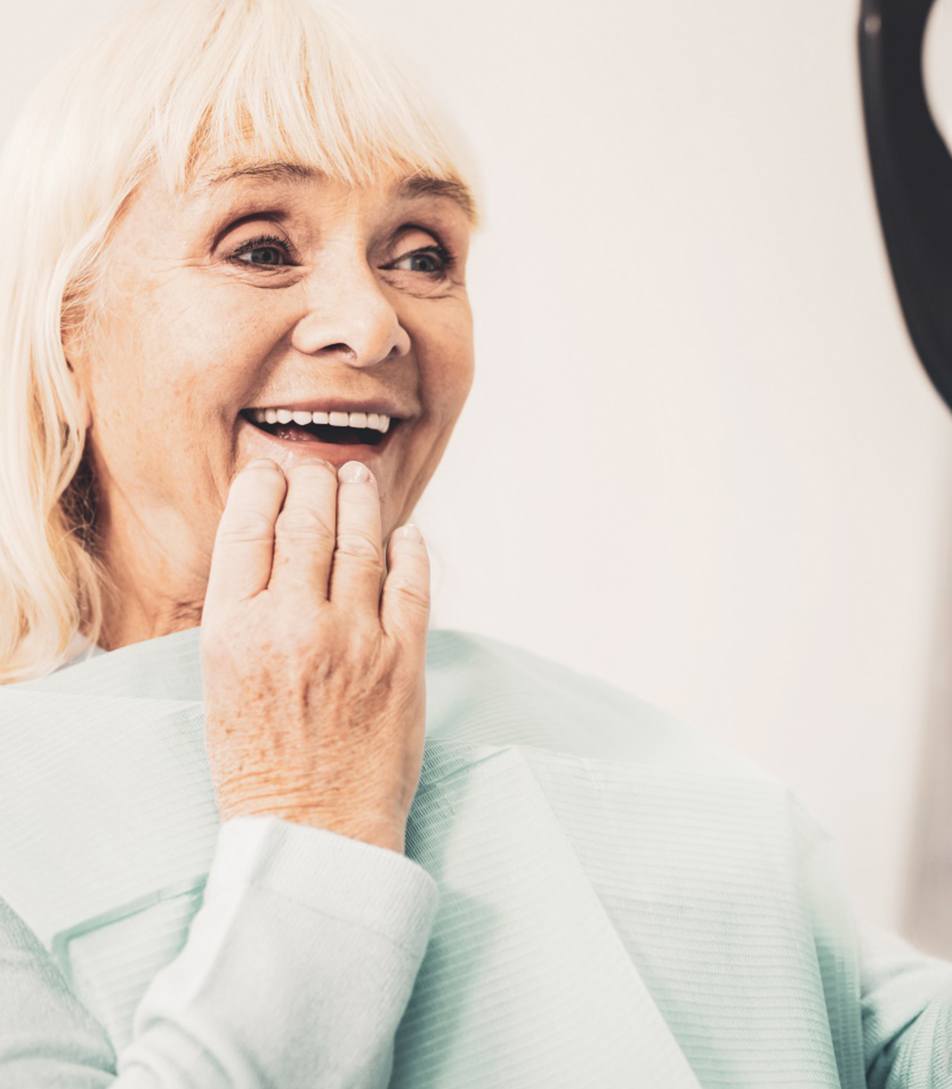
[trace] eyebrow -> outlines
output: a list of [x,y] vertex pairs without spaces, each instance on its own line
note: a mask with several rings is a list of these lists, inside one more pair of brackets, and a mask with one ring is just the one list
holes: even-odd
[[[196,181],[195,190],[202,194],[229,181],[244,177],[250,177],[276,181],[295,181],[312,180],[319,176],[319,172],[310,167],[293,162],[269,161],[226,168],[203,175]],[[476,208],[472,193],[465,184],[457,180],[420,173],[406,177],[394,187],[394,196],[399,199],[410,199],[427,196],[443,197],[451,200],[459,206],[472,223],[476,218]]]

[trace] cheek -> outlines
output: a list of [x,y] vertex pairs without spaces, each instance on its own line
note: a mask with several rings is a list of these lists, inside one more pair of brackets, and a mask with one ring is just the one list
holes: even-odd
[[433,362],[423,367],[423,384],[427,388],[426,403],[434,410],[441,420],[450,423],[454,422],[461,412],[472,385],[474,372],[472,352],[457,349],[453,352],[447,351],[438,356]]
[[466,311],[441,321],[428,323],[425,333],[421,333],[416,340],[421,379],[421,396],[428,412],[442,420],[453,421],[458,416],[471,388],[474,376],[474,356],[471,324]]
[[275,343],[275,307],[267,308],[264,300],[242,299],[239,291],[192,283],[187,275],[177,284],[130,293],[113,304],[111,314],[118,315],[104,325],[101,346],[92,363],[94,440],[112,467],[127,477],[133,473],[169,479],[176,477],[188,487],[196,486],[195,475],[210,463],[214,475],[225,474],[237,411],[248,402],[249,390],[261,381],[262,367]]
[[268,307],[260,293],[248,293],[232,285],[210,285],[186,276],[174,287],[141,295],[122,322],[114,325],[109,338],[112,370],[120,373],[130,401],[155,406],[150,414],[160,426],[171,422],[178,431],[187,425],[200,428],[227,417],[232,422],[249,389],[261,380],[262,366],[280,335],[275,319],[277,307]]

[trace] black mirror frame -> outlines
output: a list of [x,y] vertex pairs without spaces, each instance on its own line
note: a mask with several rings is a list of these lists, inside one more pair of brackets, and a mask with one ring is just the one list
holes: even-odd
[[859,24],[859,60],[867,144],[879,214],[894,279],[906,325],[916,351],[936,390],[952,410],[952,156],[935,124],[926,99],[922,58],[926,28],[934,0],[862,0]]

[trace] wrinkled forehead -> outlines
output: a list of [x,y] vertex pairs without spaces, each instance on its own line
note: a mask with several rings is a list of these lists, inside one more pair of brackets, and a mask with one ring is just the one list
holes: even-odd
[[[258,182],[308,182],[328,180],[329,175],[318,167],[297,161],[253,158],[233,159],[227,162],[207,162],[198,169],[189,188],[191,194],[200,198],[212,198],[240,181]],[[417,169],[408,171],[392,165],[382,165],[376,181],[387,189],[392,200],[407,200],[419,197],[429,197],[447,201],[463,214],[471,226],[476,220],[476,207],[472,193],[461,179]]]

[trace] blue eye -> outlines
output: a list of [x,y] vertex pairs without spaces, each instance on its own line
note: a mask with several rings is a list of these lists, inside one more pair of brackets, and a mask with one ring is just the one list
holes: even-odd
[[[284,267],[291,261],[282,262],[282,258],[289,258],[287,243],[282,239],[273,235],[264,235],[250,240],[244,243],[230,255],[230,259],[242,264],[265,268]],[[266,256],[261,260],[252,259],[256,254]],[[248,260],[243,259],[246,257],[252,258]]]
[[405,271],[418,272],[435,278],[445,276],[453,265],[454,259],[450,252],[443,246],[439,244],[415,250],[398,259],[388,268],[395,268],[403,261],[422,262],[422,267],[418,264]]

